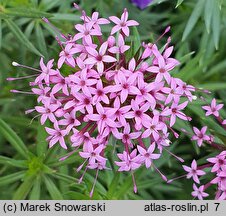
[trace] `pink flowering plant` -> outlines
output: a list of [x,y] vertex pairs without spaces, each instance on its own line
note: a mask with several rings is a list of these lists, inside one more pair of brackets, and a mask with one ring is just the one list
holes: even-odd
[[[181,63],[172,56],[173,48],[170,44],[170,37],[162,48],[158,47],[157,41],[170,31],[169,26],[155,43],[139,43],[137,50],[135,44],[127,42],[139,23],[129,19],[127,9],[123,10],[121,17],[111,16],[107,18],[100,18],[98,11],[89,16],[82,10],[81,15],[82,24],[75,24],[75,35],[65,35],[58,31],[59,37],[55,37],[61,49],[58,59],[40,59],[40,68],[36,69],[14,62],[13,65],[33,70],[37,73],[29,77],[34,79],[29,83],[33,94],[37,96],[37,106],[25,112],[28,114],[34,112],[39,113],[34,117],[40,117],[40,125],[45,125],[45,129],[48,134],[47,140],[50,148],[57,145],[69,153],[59,160],[63,161],[75,155],[80,156],[80,164],[76,171],[82,173],[78,183],[82,182],[87,170],[96,170],[96,177],[89,195],[92,197],[99,171],[111,169],[107,153],[115,154],[114,163],[118,168],[118,172],[130,172],[132,179],[135,194],[139,188],[137,187],[134,172],[142,166],[154,169],[167,184],[171,183],[174,179],[169,180],[158,168],[157,161],[161,159],[164,152],[172,156],[181,163],[185,162],[182,158],[172,153],[170,148],[174,140],[179,137],[179,133],[173,128],[178,120],[185,122],[193,120],[185,112],[187,105],[197,98],[193,94],[198,89],[178,78],[172,76],[172,71]],[[192,196],[202,199],[209,195],[204,191],[211,185],[216,185],[216,199],[226,199],[226,152],[224,147],[216,143],[213,136],[207,133],[207,125],[201,128],[193,127],[194,133],[190,134],[186,129],[180,129],[201,147],[205,144],[214,148],[221,152],[213,157],[207,159],[207,163],[200,166],[193,160],[191,166],[182,165],[185,172],[183,176],[194,181]],[[214,98],[210,105],[203,106],[207,116],[213,115],[219,123],[225,130],[226,120],[221,119],[219,111],[224,105],[218,104]],[[213,179],[204,185],[197,186],[207,173],[209,167],[214,175]],[[111,29],[108,35],[103,34],[102,27],[108,25]],[[52,27],[49,19],[43,18],[46,23]],[[116,143],[113,147],[110,139],[115,139]],[[8,78],[10,82],[19,78]],[[18,89],[11,92],[19,93]]]

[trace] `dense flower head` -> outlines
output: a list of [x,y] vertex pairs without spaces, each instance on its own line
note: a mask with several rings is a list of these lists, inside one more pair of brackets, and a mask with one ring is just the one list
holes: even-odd
[[[165,181],[166,177],[154,166],[154,161],[160,158],[163,150],[170,145],[170,134],[179,136],[172,128],[178,118],[184,121],[192,120],[183,111],[193,98],[192,93],[196,89],[192,86],[187,84],[180,79],[171,76],[171,71],[180,63],[170,56],[174,48],[166,44],[163,51],[158,48],[156,44],[142,44],[135,56],[129,56],[129,49],[133,48],[125,43],[130,34],[130,28],[139,25],[136,21],[128,19],[128,11],[125,9],[121,17],[112,16],[108,19],[100,18],[98,13],[94,12],[89,18],[84,11],[81,17],[83,24],[75,24],[75,35],[63,36],[62,41],[58,40],[61,50],[55,64],[53,59],[45,63],[41,57],[39,74],[34,81],[30,83],[33,93],[37,95],[39,104],[34,109],[41,115],[41,125],[48,121],[52,123],[45,129],[49,135],[47,139],[50,147],[58,145],[67,150],[69,146],[75,148],[74,152],[78,151],[83,162],[78,171],[84,166],[88,169],[102,170],[107,168],[105,152],[111,136],[121,141],[123,150],[117,154],[120,161],[115,162],[119,167],[119,171],[132,171],[144,165],[148,168],[153,166]],[[100,26],[110,24],[110,20],[113,25],[109,37],[104,36]],[[64,74],[67,67],[67,75]],[[144,142],[145,138],[149,142]]]

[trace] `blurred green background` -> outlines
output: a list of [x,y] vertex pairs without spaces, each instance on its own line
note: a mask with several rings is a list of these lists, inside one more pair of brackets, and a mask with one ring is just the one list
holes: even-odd
[[[80,15],[73,7],[73,2],[78,3],[89,15],[93,11],[97,11],[104,17],[115,15],[120,15],[125,7],[129,10],[130,18],[140,22],[138,29],[141,41],[154,42],[167,26],[171,26],[171,37],[175,50],[173,54],[182,64],[173,72],[175,76],[179,77],[198,88],[207,88],[213,93],[207,96],[200,92],[196,92],[198,96],[205,96],[209,102],[214,95],[220,102],[226,103],[226,1],[220,0],[154,0],[151,5],[143,11],[131,4],[129,0],[85,0],[77,1],[65,0],[0,0],[0,199],[89,199],[89,195],[95,175],[92,171],[86,174],[83,183],[77,185],[77,179],[80,175],[75,170],[81,162],[77,156],[72,157],[60,163],[59,158],[67,153],[56,146],[48,151],[45,133],[37,118],[32,121],[33,115],[24,115],[25,110],[33,108],[36,103],[34,96],[10,93],[10,89],[17,89],[29,91],[28,82],[24,80],[13,82],[7,82],[5,78],[27,75],[30,71],[12,67],[11,62],[14,61],[34,67],[38,67],[41,54],[47,59],[56,58],[59,48],[54,38],[56,33],[48,25],[42,21],[40,17],[46,17],[64,33],[74,33],[74,24],[80,22]],[[112,161],[114,156],[109,152],[109,157],[112,170],[100,172],[93,199],[191,199],[192,181],[184,179],[176,181],[169,185],[163,181],[153,170],[139,169],[135,174],[138,187],[138,194],[133,193],[132,179],[130,174],[118,173]],[[208,125],[210,131],[216,138],[219,143],[226,144],[226,132],[218,126],[214,119],[206,118],[200,107],[203,103],[200,99],[188,106],[187,114],[193,117],[193,121],[186,124],[178,120],[175,129],[185,128],[190,132],[192,125],[198,126]],[[175,140],[170,149],[174,153],[185,159],[185,164],[189,164],[194,157],[199,163],[203,163],[207,156],[218,154],[215,150],[208,147],[198,148],[183,132],[179,139]],[[170,179],[183,173],[181,164],[166,153],[158,162],[157,165]],[[210,188],[207,192],[211,194],[209,199],[214,199],[214,188]],[[168,35],[159,42],[160,46],[166,42]],[[221,114],[226,117],[225,111]]]

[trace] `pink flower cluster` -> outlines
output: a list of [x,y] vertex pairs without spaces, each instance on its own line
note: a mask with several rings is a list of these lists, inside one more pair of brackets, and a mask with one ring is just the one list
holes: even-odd
[[[221,153],[214,157],[206,159],[210,163],[207,163],[201,166],[197,166],[197,164],[195,160],[194,159],[190,167],[184,165],[183,167],[187,174],[186,173],[187,178],[193,178],[194,182],[193,187],[194,191],[192,192],[192,196],[202,200],[204,198],[210,195],[204,191],[212,185],[217,185],[216,189],[215,198],[216,199],[221,200],[225,200],[226,198],[226,151],[222,151]],[[208,173],[203,170],[207,170],[211,169],[211,173],[215,174],[213,179],[212,179],[204,185],[197,187],[195,183],[200,184],[199,176],[208,175],[206,174]]]
[[[129,50],[133,48],[125,43],[130,34],[130,27],[139,25],[136,21],[128,19],[128,13],[126,8],[120,18],[112,16],[108,19],[100,18],[98,13],[94,12],[90,18],[83,11],[81,18],[83,24],[75,24],[76,34],[67,36],[61,34],[62,40],[57,39],[62,49],[56,62],[52,59],[45,64],[42,57],[40,61],[40,70],[34,69],[39,73],[34,81],[30,83],[33,93],[37,95],[39,104],[35,109],[41,117],[40,121],[42,125],[47,121],[51,122],[51,127],[47,127],[49,147],[59,144],[62,148],[67,149],[69,145],[74,149],[73,153],[78,151],[83,163],[77,170],[81,170],[84,165],[86,170],[91,169],[101,170],[107,168],[107,159],[105,155],[105,150],[108,145],[110,136],[122,142],[117,155],[120,160],[115,162],[119,167],[119,171],[133,171],[144,165],[148,168],[152,166],[159,172],[163,179],[167,180],[154,164],[153,161],[160,158],[163,150],[170,152],[165,148],[170,145],[170,134],[178,135],[172,128],[178,118],[185,121],[191,120],[183,111],[193,98],[194,87],[185,83],[181,79],[171,77],[171,71],[180,63],[175,59],[170,57],[173,51],[173,46],[169,46],[169,39],[161,52],[155,44],[141,44],[139,51],[133,56],[129,56]],[[110,24],[110,21],[114,25],[109,36],[105,39],[101,29],[102,25]],[[15,66],[27,67],[15,63]],[[136,191],[136,185],[134,179],[134,191]],[[174,155],[178,160],[183,161],[182,159]],[[69,75],[65,75],[65,69]],[[45,22],[50,23],[46,18]],[[144,142],[145,138],[149,142]],[[168,27],[165,32],[169,31]]]
[[[203,143],[207,144],[213,148],[222,151],[217,155],[207,159],[208,163],[198,166],[196,160],[192,160],[191,167],[183,165],[183,169],[187,172],[187,174],[177,177],[168,181],[170,183],[175,180],[183,177],[187,177],[188,179],[192,178],[194,182],[193,187],[194,191],[192,192],[192,196],[201,200],[204,198],[209,196],[209,194],[205,192],[210,186],[217,185],[216,188],[215,199],[226,200],[226,148],[224,145],[214,142],[214,135],[207,135],[207,126],[203,126],[200,131],[197,127],[193,127],[194,133],[190,139],[196,141],[198,146],[201,147]],[[220,126],[226,130],[225,124],[225,120],[221,119],[219,111],[223,108],[223,104],[217,104],[215,97],[210,104],[202,107],[206,112],[206,116],[212,115],[216,119]],[[210,173],[214,173],[214,178],[205,184],[198,187],[196,184],[200,184],[200,179],[198,178],[205,175],[205,179],[207,179]],[[183,129],[181,130],[189,135],[191,134],[187,131]]]

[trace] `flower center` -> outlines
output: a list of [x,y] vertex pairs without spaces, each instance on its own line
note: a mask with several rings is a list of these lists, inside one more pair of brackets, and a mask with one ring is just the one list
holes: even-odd
[[128,134],[124,134],[123,137],[126,141],[127,140],[129,139],[129,135]]
[[177,111],[176,107],[175,109],[174,107],[172,110],[173,113],[176,113]]
[[135,115],[139,117],[143,114],[142,113],[140,110],[136,110],[138,111],[135,111]]
[[165,69],[164,68],[160,68],[159,71],[161,73],[165,73]]
[[97,61],[102,61],[102,56],[100,55],[99,54],[96,58]]
[[103,95],[103,91],[101,90],[97,90],[97,94],[98,96],[102,96]]
[[122,87],[125,89],[128,89],[129,87],[129,86],[126,82],[125,85],[124,83]]
[[106,114],[102,114],[102,120],[104,120],[108,117],[107,116]]
[[83,80],[81,80],[80,83],[81,86],[85,86],[86,82]]
[[90,100],[87,98],[84,99],[84,104],[87,105],[91,104],[90,103]]
[[150,154],[149,153],[145,153],[144,156],[145,157],[149,158],[150,156]]

